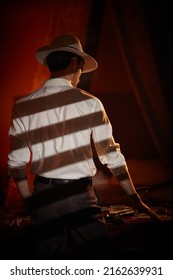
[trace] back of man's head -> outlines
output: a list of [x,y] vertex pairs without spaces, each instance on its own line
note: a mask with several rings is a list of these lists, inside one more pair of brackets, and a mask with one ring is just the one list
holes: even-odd
[[47,65],[49,69],[50,72],[60,71],[66,69],[70,63],[72,58],[76,57],[78,59],[78,63],[79,63],[84,60],[76,54],[64,51],[54,51],[56,52],[51,52],[47,57],[46,59]]

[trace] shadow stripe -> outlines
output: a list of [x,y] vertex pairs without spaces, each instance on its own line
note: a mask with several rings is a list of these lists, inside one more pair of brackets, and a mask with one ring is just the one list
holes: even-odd
[[[36,98],[35,95],[33,99],[28,99],[27,97],[22,100],[17,102],[14,106],[14,112],[16,112],[17,117],[20,118],[24,116],[48,110],[53,109],[78,102],[87,100],[92,98],[90,94],[82,91],[78,89],[69,89],[71,90],[60,92],[56,92],[52,94],[49,94],[46,96]],[[32,95],[29,97],[32,98]],[[42,91],[44,88],[43,86]]]
[[[19,146],[21,148],[26,146],[26,142],[28,145],[32,145],[60,137],[80,131],[90,128],[98,126],[103,124],[102,117],[103,116],[101,111],[95,113],[83,116],[62,122],[53,124],[54,125],[45,126],[40,128],[34,129],[25,133],[18,134],[17,137],[12,135],[10,135],[11,139],[11,146],[12,150],[16,150]],[[21,140],[23,141],[23,145],[21,145]],[[27,134],[27,138],[26,140],[26,136]]]
[[[71,164],[83,161],[90,159],[92,159],[92,151],[90,145],[86,145],[79,148],[53,155],[52,156],[41,159],[41,173],[51,171],[55,169],[70,165]],[[39,168],[40,164],[40,162],[39,160],[32,163],[31,170],[36,171],[33,173],[39,174],[40,172]]]
[[[80,162],[89,160],[93,160],[93,154],[92,147],[91,145],[87,145],[81,147],[64,152],[60,153],[58,153],[49,157],[44,158],[43,160],[42,156],[39,160],[32,162],[30,167],[31,173],[35,174],[39,174],[47,172],[73,164],[79,163]],[[112,143],[112,139],[106,139],[106,140],[98,142],[95,144],[98,151],[99,156],[103,156],[106,152],[108,154],[114,151],[115,151],[115,147]],[[24,163],[23,168],[20,164],[20,168],[16,166],[12,168],[11,173],[13,173],[14,178],[15,177],[21,177],[26,174],[25,173],[25,165]],[[68,173],[68,168],[67,171]]]

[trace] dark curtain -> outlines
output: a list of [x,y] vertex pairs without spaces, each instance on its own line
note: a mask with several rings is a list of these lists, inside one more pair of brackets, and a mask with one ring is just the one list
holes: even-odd
[[147,28],[147,18],[145,12],[144,1],[130,0],[132,1],[118,0],[115,1],[109,0],[107,2],[109,9],[110,16],[114,30],[113,36],[116,36],[123,62],[129,78],[133,91],[133,93],[136,99],[146,125],[150,134],[152,140],[158,152],[158,154],[163,160],[168,167],[172,172],[173,160],[173,155],[172,150],[173,142],[172,125],[170,107],[167,103],[165,91],[164,93],[159,77],[158,71],[152,50],[151,42]]

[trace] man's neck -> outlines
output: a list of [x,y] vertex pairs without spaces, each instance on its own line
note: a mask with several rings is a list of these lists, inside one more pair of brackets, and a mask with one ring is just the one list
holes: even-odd
[[63,75],[62,72],[60,75],[60,71],[56,72],[51,73],[50,78],[51,79],[56,78],[60,78],[65,79],[71,83],[72,85],[72,75],[70,74]]

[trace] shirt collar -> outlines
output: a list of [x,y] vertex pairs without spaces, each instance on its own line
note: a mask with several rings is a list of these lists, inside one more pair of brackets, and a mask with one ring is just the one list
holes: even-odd
[[49,79],[44,82],[43,87],[50,86],[57,86],[55,85],[60,86],[68,86],[73,87],[70,82],[66,79],[62,78],[51,78],[53,79]]

